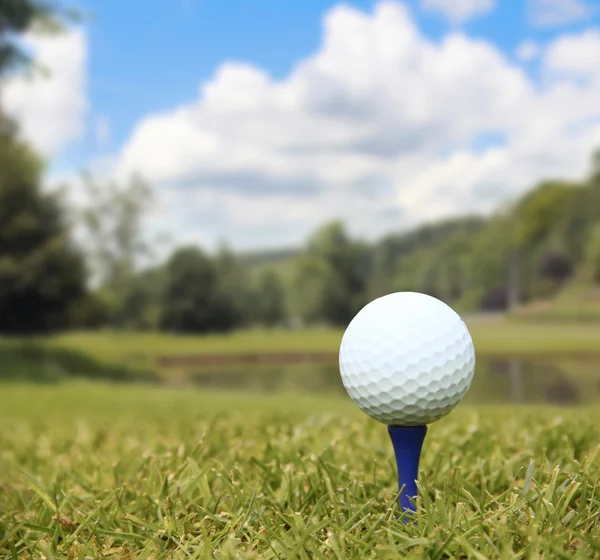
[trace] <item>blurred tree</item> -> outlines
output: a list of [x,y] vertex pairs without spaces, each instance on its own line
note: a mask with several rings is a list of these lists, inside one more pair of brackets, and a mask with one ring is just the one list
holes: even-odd
[[561,221],[559,225],[561,232],[566,244],[567,250],[576,263],[581,263],[585,258],[585,250],[590,232],[594,225],[600,221],[600,188],[594,188],[588,184],[577,189],[577,193],[573,200],[565,207]]
[[26,334],[56,330],[68,326],[72,306],[81,300],[85,293],[86,273],[82,256],[72,243],[63,207],[57,194],[44,193],[41,188],[42,164],[34,153],[18,139],[15,127],[5,119],[0,119],[0,332],[15,334],[19,333]]
[[154,330],[159,327],[162,295],[164,291],[165,271],[163,267],[156,267],[136,273],[129,284],[119,308],[114,310],[113,317],[118,314],[118,323],[128,328],[139,330]]
[[[111,323],[122,326],[139,322],[141,310],[135,307],[148,299],[142,292],[147,292],[146,287],[136,280],[140,264],[144,258],[149,261],[156,256],[156,249],[161,241],[160,235],[151,236],[144,226],[144,222],[154,203],[154,195],[152,187],[140,177],[134,175],[126,184],[120,184],[114,181],[98,182],[89,174],[84,174],[83,183],[87,198],[87,202],[81,214],[91,268],[94,273],[94,281],[104,293],[104,298],[110,308]],[[127,314],[135,310],[136,318]]]
[[[508,281],[508,265],[511,251],[510,220],[506,215],[498,214],[489,218],[487,226],[482,232],[471,241],[472,245],[469,263],[469,288],[482,297],[481,305],[488,294],[504,291],[505,294]],[[493,297],[494,301],[501,301],[502,298]],[[471,302],[474,296],[472,294],[469,298]]]
[[255,292],[253,317],[261,324],[269,326],[274,326],[283,323],[286,317],[286,307],[285,294],[282,282],[277,274],[270,270],[266,270],[259,276]]
[[106,303],[102,298],[100,294],[96,293],[90,291],[74,306],[70,315],[70,326],[75,329],[80,329],[91,330],[101,328],[108,324],[110,319],[109,309]]
[[166,267],[165,288],[162,309],[161,326],[167,330],[181,332],[205,332],[213,330],[215,326],[216,300],[218,289],[218,276],[216,268],[210,257],[196,247],[184,247],[175,251],[167,263]]
[[551,280],[560,284],[566,281],[573,273],[573,262],[570,256],[564,252],[560,251],[548,251],[543,254],[539,266],[540,277]]
[[251,283],[245,263],[230,249],[226,243],[222,243],[214,259],[215,268],[218,278],[218,298],[221,311],[221,319],[226,328],[232,328],[243,325],[251,319],[253,303]]
[[239,313],[233,311],[230,295],[221,283],[219,264],[197,247],[184,247],[176,250],[167,263],[165,273],[164,291],[162,300],[161,327],[167,330],[178,332],[198,332],[227,331],[239,325]]
[[592,166],[590,177],[590,183],[596,187],[600,188],[600,148],[595,150],[592,156],[592,163],[591,168]]
[[[397,234],[391,234],[386,236],[374,246],[372,272],[369,283],[369,299],[383,295],[402,285],[406,286],[410,285],[412,290],[421,290],[421,285],[419,279],[411,277],[411,266],[415,265],[413,255],[422,254],[424,259],[416,259],[423,262],[427,260],[424,256],[428,249],[437,248],[446,240],[456,234],[462,233],[470,240],[484,228],[486,222],[482,217],[468,216],[463,218],[447,220],[438,223],[421,226],[414,230]],[[434,272],[422,277],[430,280]],[[409,257],[413,260],[409,263],[404,260]]]
[[327,314],[329,286],[335,283],[336,279],[330,265],[325,260],[312,255],[303,254],[296,259],[294,275],[292,283],[292,307],[296,315],[306,323],[328,322]]
[[151,245],[146,237],[142,226],[143,219],[153,203],[153,192],[149,184],[138,177],[133,177],[125,186],[112,181],[99,183],[90,174],[84,174],[83,183],[88,200],[82,214],[86,237],[94,270],[98,276],[100,284],[117,292],[125,288],[133,276],[139,257],[151,255]]
[[587,277],[593,282],[600,283],[600,221],[591,228],[591,229],[585,251],[585,272]]
[[508,305],[508,295],[505,287],[500,286],[489,290],[483,295],[481,303],[481,308],[486,311],[503,311],[507,309]]
[[515,237],[517,244],[521,247],[531,247],[542,242],[551,234],[563,215],[565,207],[573,198],[575,191],[572,184],[562,181],[545,181],[529,192],[519,201],[515,209]]
[[81,13],[73,9],[63,7],[56,2],[36,0],[1,0],[0,5],[0,75],[25,68],[32,64],[32,59],[18,40],[18,35],[35,28],[36,32],[53,32],[60,31],[66,23],[77,21],[81,19]]
[[338,325],[346,325],[367,301],[367,286],[371,269],[369,252],[366,245],[349,239],[342,222],[336,221],[322,227],[310,238],[306,249],[298,258],[294,284],[295,306],[300,317],[307,322],[326,322]]
[[517,203],[509,218],[510,228],[512,234],[510,250],[508,256],[508,278],[507,293],[508,305],[511,309],[532,295],[532,287],[534,283],[532,277],[532,263],[535,258],[536,249],[554,233],[561,218],[565,207],[574,196],[574,190],[571,184],[563,181],[544,181],[523,196]]

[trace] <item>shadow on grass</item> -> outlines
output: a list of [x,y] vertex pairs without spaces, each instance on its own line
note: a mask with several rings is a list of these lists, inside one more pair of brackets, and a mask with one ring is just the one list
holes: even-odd
[[69,349],[53,348],[32,342],[1,342],[0,347],[0,382],[23,381],[46,383],[52,383],[64,381],[71,379],[84,379],[125,383],[160,383],[160,378],[156,372],[98,360],[82,352]]

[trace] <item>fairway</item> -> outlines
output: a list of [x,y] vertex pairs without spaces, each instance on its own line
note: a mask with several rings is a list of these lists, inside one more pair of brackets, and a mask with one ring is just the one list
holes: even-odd
[[53,386],[3,385],[0,395],[0,557],[13,558],[216,558],[350,558],[597,558],[600,554],[600,412],[590,409],[475,407],[464,405],[429,428],[421,464],[421,498],[415,525],[406,525],[397,519],[395,462],[385,427],[367,418],[347,399],[297,395],[263,396],[73,383]]

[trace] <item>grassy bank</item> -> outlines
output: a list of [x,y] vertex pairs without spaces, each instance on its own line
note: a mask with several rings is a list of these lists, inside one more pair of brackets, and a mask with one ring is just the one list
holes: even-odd
[[596,410],[566,411],[548,408],[479,409],[463,406],[430,428],[422,458],[422,492],[416,524],[406,526],[395,517],[396,478],[392,452],[385,428],[363,416],[348,400],[317,397],[250,397],[158,389],[71,384],[60,386],[4,386],[0,392],[0,557],[207,558],[263,558],[453,558],[464,557],[499,558],[592,558],[600,556],[599,526],[600,486],[600,415]]
[[[333,355],[337,353],[343,331],[332,329],[309,329],[294,331],[245,331],[222,335],[196,336],[178,336],[161,333],[116,333],[106,332],[84,333],[72,333],[40,341],[48,346],[82,351],[90,355],[123,363],[140,364],[154,364],[159,357],[183,355],[304,352],[329,352]],[[512,321],[504,319],[491,319],[468,322],[478,355],[562,355],[583,353],[600,355],[600,324],[554,324]]]
[[[251,357],[278,365],[302,361],[305,354],[315,353],[334,365],[343,331],[332,329],[307,329],[294,331],[244,331],[220,335],[198,336],[178,336],[161,333],[111,332],[75,332],[52,337],[24,340],[0,339],[0,380],[25,380],[50,381],[83,377],[88,379],[121,381],[173,379],[187,376],[190,371],[201,371],[204,366],[213,367],[215,361],[240,369],[249,363]],[[469,326],[479,358],[508,356],[553,359],[566,359],[590,356],[593,360],[600,359],[600,325],[535,323],[501,319],[471,320]],[[191,357],[189,362],[179,363],[177,359]]]

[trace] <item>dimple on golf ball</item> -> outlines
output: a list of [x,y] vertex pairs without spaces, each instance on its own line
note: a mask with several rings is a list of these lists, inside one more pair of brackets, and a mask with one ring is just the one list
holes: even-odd
[[449,413],[467,393],[473,378],[475,367],[475,352],[472,340],[466,325],[459,315],[445,303],[431,296],[413,292],[397,292],[378,298],[366,305],[349,324],[343,336],[339,356],[339,364],[342,381],[349,395],[365,413],[384,424],[403,426],[421,426],[434,422]]

